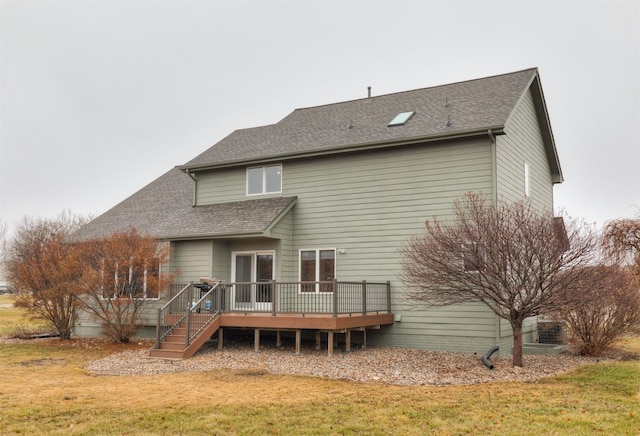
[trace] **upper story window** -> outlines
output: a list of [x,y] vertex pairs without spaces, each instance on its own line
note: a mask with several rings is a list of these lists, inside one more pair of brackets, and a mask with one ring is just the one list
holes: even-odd
[[247,168],[247,195],[253,195],[271,193],[277,193],[282,191],[282,165],[280,164]]

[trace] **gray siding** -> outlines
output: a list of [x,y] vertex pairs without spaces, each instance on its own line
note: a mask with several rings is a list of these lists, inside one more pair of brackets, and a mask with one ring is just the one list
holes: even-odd
[[[142,326],[135,335],[139,337],[152,337],[155,333],[155,328],[157,317],[157,310],[166,303],[166,299],[162,294],[160,299],[152,299],[144,301],[140,310],[139,321]],[[77,318],[74,324],[73,334],[80,336],[102,336],[101,322],[88,312],[79,309],[77,314]]]
[[[411,304],[402,297],[402,285],[398,279],[400,261],[398,251],[411,236],[422,231],[425,219],[451,217],[453,200],[472,190],[493,195],[493,163],[492,146],[487,139],[462,141],[455,144],[426,144],[371,152],[303,160],[283,162],[283,191],[281,195],[296,195],[298,199],[295,208],[272,229],[270,236],[281,240],[276,253],[277,280],[298,280],[298,253],[300,249],[323,248],[345,248],[347,253],[336,255],[336,276],[341,281],[392,281],[392,310],[403,317],[403,321],[383,330],[385,335],[371,334],[371,343],[437,349],[468,350],[471,345],[481,351],[496,343],[496,317],[482,305],[471,305],[449,310],[425,311],[405,310]],[[212,172],[198,179],[198,204],[245,200],[245,168]],[[274,247],[252,240],[231,243],[230,251],[266,249]]]
[[[501,342],[502,338],[496,335],[498,324],[497,318],[488,308],[480,303],[453,306],[421,312],[415,311],[406,311],[400,314],[396,312],[396,319],[401,318],[391,327],[383,326],[381,330],[368,332],[368,342],[379,345],[429,349],[438,351],[473,352],[484,355],[488,349]],[[502,346],[499,354],[504,354],[505,350]],[[511,337],[506,337],[508,342]]]
[[232,168],[230,169],[223,169],[198,175],[196,198],[196,204],[199,205],[215,203],[220,203],[244,200],[250,198],[263,198],[266,196],[246,196],[246,172],[245,168]]
[[[531,197],[542,206],[550,205],[552,200],[549,170],[530,95],[526,95],[511,117],[506,135],[498,137],[495,149],[488,138],[461,141],[451,144],[424,144],[391,149],[283,162],[283,192],[275,195],[297,195],[297,205],[268,233],[269,238],[222,241],[188,241],[175,244],[172,266],[179,268],[179,278],[193,280],[214,270],[217,277],[230,279],[231,253],[237,251],[276,250],[276,279],[282,281],[298,281],[298,254],[300,249],[343,248],[346,252],[336,254],[336,277],[345,281],[392,281],[392,309],[401,321],[371,333],[367,339],[373,344],[483,353],[496,343],[501,346],[501,355],[512,351],[511,329],[508,323],[499,319],[483,304],[470,304],[433,310],[417,311],[412,303],[404,298],[402,284],[398,278],[400,267],[399,251],[411,236],[423,232],[425,220],[437,216],[441,219],[452,218],[452,201],[470,191],[507,199],[521,199],[524,193],[524,161],[529,162],[531,174]],[[197,204],[210,204],[249,199],[245,192],[245,168],[215,170],[198,177]],[[530,323],[526,332],[532,336]]]
[[179,283],[187,283],[191,281],[198,282],[200,277],[213,275],[213,241],[207,240],[199,240],[197,241],[178,241],[172,243],[172,250],[170,263],[171,267],[171,272],[175,275],[174,282]]
[[294,213],[292,209],[271,229],[270,236],[278,240],[279,244],[276,251],[276,276],[279,280],[294,281],[297,269],[297,253],[294,253],[293,246],[293,229]]
[[231,264],[230,243],[226,240],[212,240],[213,248],[213,266],[212,271],[215,278],[227,281],[231,281]]
[[505,127],[506,135],[497,137],[496,155],[497,167],[497,190],[498,198],[510,201],[520,200],[524,198],[524,161],[528,162],[530,174],[530,198],[536,206],[543,209],[552,210],[553,206],[553,188],[551,172],[544,147],[543,141],[534,106],[531,91],[527,91],[520,102],[514,110]]
[[[359,155],[302,162],[286,166],[284,187],[295,186],[298,199],[295,209],[295,256],[300,248],[345,248],[347,253],[336,255],[336,276],[340,280],[392,281],[392,311],[402,317],[402,321],[369,336],[369,342],[376,344],[434,349],[469,350],[470,344],[482,344],[481,336],[490,344],[495,343],[495,323],[493,315],[482,306],[472,305],[463,309],[466,313],[461,317],[459,310],[423,311],[406,310],[412,304],[403,297],[402,285],[398,278],[400,267],[399,249],[405,245],[410,236],[422,232],[425,220],[437,215],[441,218],[451,217],[453,200],[472,190],[492,195],[492,172],[491,148],[488,137],[486,141],[470,141],[458,144],[418,146]],[[462,318],[473,319],[472,323],[460,322]]]
[[[529,164],[529,198],[535,206],[542,210],[553,211],[553,187],[551,171],[545,150],[531,91],[528,90],[514,110],[505,127],[506,135],[497,137],[496,154],[497,182],[497,195],[499,200],[514,201],[525,199],[525,181],[524,162]],[[528,342],[534,342],[537,334],[536,317],[526,319],[523,329],[523,341]],[[508,322],[502,322],[502,335],[511,338],[511,328]],[[512,342],[500,347],[512,349]]]

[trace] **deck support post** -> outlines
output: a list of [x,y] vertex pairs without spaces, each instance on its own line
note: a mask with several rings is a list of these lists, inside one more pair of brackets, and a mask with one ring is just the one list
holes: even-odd
[[334,332],[332,331],[328,331],[328,355],[331,356],[333,355],[334,341]]
[[346,352],[350,352],[351,350],[351,329],[347,329],[345,332],[345,343],[346,341],[345,350]]
[[282,331],[278,330],[276,332],[276,347],[281,347],[282,345],[281,336],[281,332]]
[[222,350],[223,348],[223,328],[219,328],[218,331],[218,350]]
[[363,328],[363,336],[362,349],[365,349],[367,347],[366,338],[366,328]]
[[315,348],[316,350],[320,350],[321,346],[321,334],[319,330],[317,332],[316,330],[315,341]]
[[255,329],[254,332],[254,350],[255,352],[259,352],[260,344],[260,329]]
[[301,331],[302,330],[298,329],[295,334],[295,340],[296,354],[300,354],[301,344]]

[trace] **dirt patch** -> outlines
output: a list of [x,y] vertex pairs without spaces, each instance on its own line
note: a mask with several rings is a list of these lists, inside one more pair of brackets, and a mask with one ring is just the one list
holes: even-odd
[[66,359],[59,359],[45,358],[43,359],[38,359],[26,361],[19,363],[23,366],[36,366],[57,365],[62,365],[68,362],[67,361]]

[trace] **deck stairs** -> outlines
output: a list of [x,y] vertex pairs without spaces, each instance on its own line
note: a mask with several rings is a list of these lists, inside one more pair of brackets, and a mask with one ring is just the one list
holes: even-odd
[[[167,359],[186,359],[191,357],[201,348],[220,327],[220,314],[218,313],[213,318],[208,317],[201,329],[187,342],[187,324],[184,320],[179,322],[163,339],[160,343],[158,348],[151,349],[149,353],[149,357]],[[199,314],[193,314],[192,317],[197,318]],[[192,319],[191,322],[197,322],[197,319]],[[206,316],[203,313],[202,317]]]

